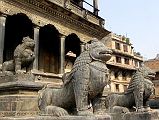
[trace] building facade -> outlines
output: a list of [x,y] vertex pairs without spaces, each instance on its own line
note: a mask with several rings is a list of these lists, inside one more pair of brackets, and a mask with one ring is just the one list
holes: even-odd
[[110,70],[111,87],[111,91],[114,92],[123,92],[126,90],[133,73],[139,66],[140,68],[140,66],[143,61],[143,57],[138,53],[134,52],[134,50],[132,45],[130,42],[129,38],[128,38],[124,36],[119,35],[112,33],[110,33],[108,38],[104,38],[106,39],[106,46],[112,49],[113,53],[112,57],[107,63]]
[[[62,85],[62,76],[64,72],[68,72],[71,69],[75,59],[81,52],[83,48],[83,44],[95,37],[100,40],[109,34],[110,40],[109,39],[105,41],[105,45],[113,50],[113,54],[111,59],[108,63],[108,68],[110,69],[111,79],[111,92],[123,92],[126,88],[128,84],[132,74],[142,61],[142,57],[134,53],[133,48],[128,39],[111,33],[107,30],[104,27],[105,20],[98,16],[98,0],[92,0],[93,4],[92,5],[83,0],[0,0],[0,76],[2,84],[1,83],[0,100],[0,116],[10,116],[37,115],[39,112],[37,100],[38,92],[43,86],[36,84],[41,84],[50,83],[51,87],[58,87]],[[9,88],[4,79],[5,77],[1,71],[3,63],[13,59],[14,51],[17,46],[22,43],[22,38],[28,36],[33,39],[34,39],[35,43],[35,58],[31,72],[35,75],[35,81],[11,81]],[[84,8],[84,4],[87,4],[91,6],[93,10],[91,11]]]
[[28,36],[35,40],[35,53],[36,57],[34,61],[32,72],[36,77],[35,81],[40,82],[55,82],[55,84],[61,84],[61,74],[70,69],[75,58],[80,54],[82,47],[82,43],[87,42],[94,37],[100,39],[107,35],[109,32],[103,27],[105,20],[98,16],[98,5],[97,0],[93,0],[93,5],[89,4],[93,9],[93,11],[89,11],[82,6],[89,3],[79,0],[1,0],[0,3],[0,65],[1,67],[3,62],[13,59],[13,53],[16,46],[22,42],[22,38]]
[[154,94],[155,92],[155,97],[159,98],[159,54],[155,57],[157,58],[151,59],[144,61],[145,66],[149,67],[151,69],[156,73],[155,78],[151,81],[154,83],[155,89]]

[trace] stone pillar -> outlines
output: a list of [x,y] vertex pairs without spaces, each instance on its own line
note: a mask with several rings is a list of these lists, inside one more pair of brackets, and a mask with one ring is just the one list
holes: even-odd
[[110,75],[110,79],[113,80],[115,79],[115,74],[114,76],[115,72],[113,71],[111,71]]
[[61,44],[60,53],[60,68],[59,73],[62,74],[64,73],[64,69],[65,55],[65,36],[63,34],[61,37],[60,46]]
[[34,51],[35,55],[35,59],[33,64],[33,68],[34,70],[38,70],[38,61],[39,47],[39,31],[40,27],[39,26],[35,26],[34,29],[34,36],[35,46]]
[[99,12],[98,7],[98,0],[93,0],[94,12],[95,15],[98,15],[98,10]]
[[122,71],[119,71],[118,73],[118,77],[119,81],[122,81],[123,80],[122,75]]
[[116,88],[114,83],[112,81],[111,83],[111,87],[110,85],[111,91],[112,92],[116,92]]
[[120,84],[119,85],[119,92],[124,92],[124,85]]
[[79,45],[81,46],[81,54],[85,49],[85,45],[83,44]]
[[6,17],[6,16],[2,14],[0,14],[0,67],[2,65],[3,61],[3,57],[4,43],[5,29]]

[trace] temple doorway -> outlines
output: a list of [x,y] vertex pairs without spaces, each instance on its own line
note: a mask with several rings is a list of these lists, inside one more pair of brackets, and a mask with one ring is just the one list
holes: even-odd
[[49,24],[48,25],[44,25],[46,26],[40,28],[39,35],[39,60],[38,64],[39,63],[38,67],[40,71],[46,72],[49,73],[53,73],[57,74],[59,73],[60,61],[59,63],[60,53],[60,36],[59,32],[53,25]]

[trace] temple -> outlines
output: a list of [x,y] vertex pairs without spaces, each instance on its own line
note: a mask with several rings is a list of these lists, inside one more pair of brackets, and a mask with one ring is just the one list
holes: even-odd
[[[0,0],[0,119],[6,120],[13,119],[37,120],[41,119],[48,120],[102,120],[118,120],[120,116],[124,120],[146,120],[150,120],[152,118],[158,118],[158,113],[149,114],[148,109],[149,106],[144,106],[148,99],[151,95],[154,87],[148,76],[154,74],[151,70],[144,67],[140,67],[143,61],[143,57],[138,53],[135,52],[131,43],[127,37],[115,34],[105,28],[105,20],[99,16],[98,0],[93,0],[89,2],[86,0]],[[134,76],[131,83],[130,81],[133,73]],[[124,93],[117,94],[122,91]],[[113,113],[110,109],[114,110]]]
[[[0,69],[2,69],[2,64],[7,61],[11,61],[14,57],[14,51],[18,45],[22,43],[23,38],[28,36],[35,41],[35,45],[34,50],[35,58],[33,64],[31,68],[31,72],[35,77],[31,77],[27,75],[15,78],[19,80],[15,81],[5,76],[1,72],[0,99],[1,99],[0,106],[2,106],[0,109],[0,116],[8,116],[35,115],[39,113],[37,102],[36,104],[37,94],[38,90],[42,89],[42,85],[48,84],[54,87],[59,87],[63,84],[62,81],[62,77],[63,73],[70,71],[77,56],[79,56],[86,42],[93,38],[101,39],[105,36],[111,32],[107,31],[104,27],[105,20],[98,15],[98,0],[93,0],[91,4],[82,0],[1,0],[0,3]],[[93,11],[90,11],[83,6],[87,5],[91,7]],[[30,103],[33,107],[25,106]],[[31,81],[27,82],[27,79],[31,79]],[[6,101],[11,101],[7,103]]]
[[[22,38],[28,36],[35,40],[35,59],[33,67],[33,73],[42,79],[35,79],[38,81],[49,81],[47,82],[54,81],[54,76],[57,80],[59,74],[64,73],[71,65],[71,64],[80,53],[82,48],[82,44],[87,41],[94,37],[100,39],[108,34],[110,32],[104,28],[104,19],[98,16],[98,1],[96,0],[93,1],[93,6],[91,6],[94,10],[91,12],[83,7],[84,1],[80,0],[31,0],[27,1],[23,0],[2,0],[0,3],[1,8],[0,13],[0,18],[1,22],[0,27],[0,41],[1,45],[0,50],[0,63],[2,66],[2,63],[13,58],[13,53],[16,46],[21,43]],[[49,80],[45,80],[47,75],[49,76]],[[49,74],[43,74],[47,72]]]

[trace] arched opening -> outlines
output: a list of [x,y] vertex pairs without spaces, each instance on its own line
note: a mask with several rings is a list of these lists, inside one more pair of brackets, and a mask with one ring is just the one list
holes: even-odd
[[33,24],[31,20],[26,15],[22,13],[19,13],[11,16],[7,16],[6,22],[5,37],[4,48],[3,61],[7,61],[13,59],[13,56],[15,48],[22,42],[23,37],[30,36],[28,37],[33,38],[33,32],[34,34],[33,28]]
[[74,33],[71,33],[73,34],[68,35],[65,40],[65,72],[66,72],[70,71],[73,65],[76,58],[77,57],[80,55],[81,51],[81,46],[80,46],[82,42],[81,42],[79,37]]
[[55,73],[58,74],[59,72],[59,68],[60,64],[59,60],[60,56],[60,39],[59,35],[60,36],[59,32],[53,25],[49,24],[47,25],[43,26],[45,27],[40,28],[39,35],[39,58],[38,67],[40,71],[51,73]]

